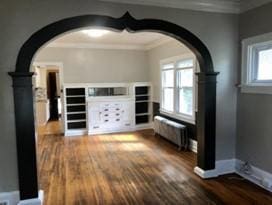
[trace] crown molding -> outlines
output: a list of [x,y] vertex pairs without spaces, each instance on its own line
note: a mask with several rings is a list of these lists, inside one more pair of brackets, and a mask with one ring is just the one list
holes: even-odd
[[164,38],[160,40],[159,40],[147,45],[143,45],[125,44],[114,44],[94,43],[61,43],[53,42],[47,45],[46,47],[55,48],[72,48],[91,49],[98,49],[117,50],[141,50],[145,51],[150,50],[157,47],[172,41],[174,40],[169,38],[165,39]]
[[240,13],[240,0],[192,0],[160,0],[100,0],[98,1],[117,3],[133,4],[140,5],[158,6],[161,7],[175,8],[192,10],[201,11],[213,12],[224,13],[236,13],[234,14]]
[[241,5],[240,7],[241,13],[245,12],[249,10],[253,9],[268,3],[272,2],[272,0],[248,0],[246,1],[241,1]]

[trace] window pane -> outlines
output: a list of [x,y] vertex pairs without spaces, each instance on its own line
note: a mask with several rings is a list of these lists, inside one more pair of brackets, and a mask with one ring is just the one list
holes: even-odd
[[258,69],[257,80],[272,80],[272,49],[267,49],[269,50],[265,50],[259,51],[258,56]]
[[191,115],[193,114],[193,88],[185,87],[186,88],[179,89],[179,112],[184,114]]
[[177,63],[177,68],[184,68],[193,67],[193,59],[185,59],[187,60],[182,60]]
[[174,103],[174,89],[172,88],[165,88],[163,91],[163,106],[162,106],[164,110],[171,111],[171,112],[173,111]]
[[178,70],[177,73],[177,84],[179,88],[186,87],[193,87],[193,69],[185,69],[181,70]]
[[174,87],[174,70],[166,70],[162,72],[162,87]]
[[174,63],[170,63],[168,64],[164,64],[162,67],[162,69],[173,69],[174,67]]

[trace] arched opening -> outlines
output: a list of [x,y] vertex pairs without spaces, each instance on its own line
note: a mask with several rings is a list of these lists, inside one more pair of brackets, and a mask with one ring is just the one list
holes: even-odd
[[150,19],[137,20],[130,16],[127,12],[122,18],[114,18],[106,16],[90,15],[68,18],[49,25],[38,31],[29,38],[22,47],[17,58],[16,71],[10,74],[13,78],[14,95],[16,126],[17,148],[18,160],[20,195],[21,199],[37,198],[38,190],[36,158],[35,135],[34,121],[33,102],[32,77],[33,73],[30,72],[30,67],[34,56],[40,47],[55,37],[68,31],[84,27],[98,26],[119,31],[126,30],[130,32],[134,32],[149,31],[161,33],[172,37],[186,45],[195,55],[199,63],[200,71],[198,74],[198,110],[196,118],[197,124],[198,148],[197,166],[203,170],[211,170],[215,168],[215,133],[216,89],[216,77],[217,73],[214,72],[212,60],[209,52],[205,45],[193,34],[180,26],[165,21]]

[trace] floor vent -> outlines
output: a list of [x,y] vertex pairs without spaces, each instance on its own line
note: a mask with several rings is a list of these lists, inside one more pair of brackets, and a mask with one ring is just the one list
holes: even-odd
[[0,205],[10,205],[8,200],[3,200],[5,201],[0,201]]

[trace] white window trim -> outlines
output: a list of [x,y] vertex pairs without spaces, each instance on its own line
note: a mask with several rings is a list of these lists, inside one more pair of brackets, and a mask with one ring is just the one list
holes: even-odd
[[257,50],[261,50],[265,47],[272,47],[272,33],[267,33],[265,34],[245,39],[242,42],[242,71],[241,75],[242,77],[241,92],[244,93],[268,94],[272,94],[272,82],[271,80],[265,81],[260,81],[253,79],[256,75],[256,68],[255,70],[256,63],[254,55],[256,51]]
[[[193,90],[194,88],[193,95],[193,104],[192,115],[193,116],[180,113],[177,112],[177,102],[174,98],[174,111],[172,112],[165,110],[161,107],[160,108],[160,112],[165,115],[191,124],[196,124],[195,118],[196,106],[196,96],[197,90],[196,81],[196,77],[195,73],[197,69],[198,65],[196,59],[196,57],[192,54],[185,54],[177,56],[176,56],[161,60],[160,63],[160,102],[162,105],[163,98],[162,94],[163,90],[162,85],[162,74],[163,68],[162,70],[163,65],[173,63],[175,64],[174,69],[174,85],[175,85],[176,85],[176,74],[177,70],[181,70],[176,68],[176,62],[184,59],[193,58],[194,63],[193,70],[194,75],[193,76]],[[177,95],[177,90],[176,86],[174,86],[174,96]],[[164,69],[167,70],[171,70],[169,69]]]

